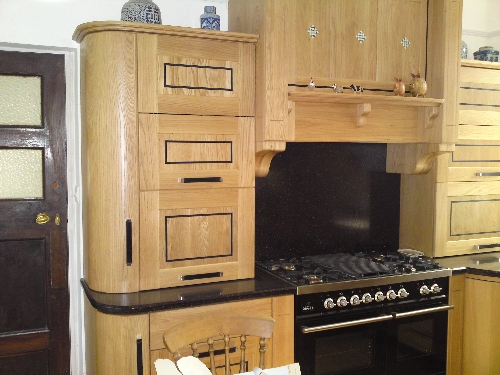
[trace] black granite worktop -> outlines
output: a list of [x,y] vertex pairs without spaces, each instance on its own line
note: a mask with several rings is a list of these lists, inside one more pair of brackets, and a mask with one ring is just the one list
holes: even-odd
[[100,312],[112,314],[133,314],[148,313],[162,310],[184,308],[233,301],[295,294],[296,290],[295,286],[260,269],[255,269],[255,278],[197,285],[144,291],[133,293],[104,293],[91,290],[83,278],[81,282],[87,297],[94,308]]

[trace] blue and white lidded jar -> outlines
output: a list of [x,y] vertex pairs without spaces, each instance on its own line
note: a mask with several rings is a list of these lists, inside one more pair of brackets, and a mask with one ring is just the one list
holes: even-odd
[[161,17],[161,13],[159,7],[151,0],[130,0],[123,5],[121,12],[121,20],[124,21],[139,22],[153,24],[162,24]]
[[200,20],[201,28],[203,29],[220,30],[220,16],[216,14],[216,7],[214,6],[206,6],[205,5],[204,10],[205,13],[200,16]]

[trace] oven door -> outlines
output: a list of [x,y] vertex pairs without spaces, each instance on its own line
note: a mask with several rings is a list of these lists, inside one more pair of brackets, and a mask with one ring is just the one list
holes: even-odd
[[386,357],[388,322],[393,319],[392,315],[385,314],[377,317],[370,317],[359,315],[353,320],[340,319],[336,316],[325,319],[314,319],[296,323],[295,334],[295,361],[300,364],[302,375],[356,375],[360,374],[367,375],[377,375],[385,373],[386,365]]
[[445,305],[413,310],[409,312],[394,312],[395,319],[388,325],[387,368],[387,374],[424,375],[445,375],[446,369],[448,313],[452,306]]
[[447,325],[449,305],[435,305],[417,309],[409,309],[378,314],[374,316],[360,315],[347,317],[331,316],[317,319],[297,320],[295,328],[295,361],[299,363],[303,375],[430,375],[445,374],[446,366]]

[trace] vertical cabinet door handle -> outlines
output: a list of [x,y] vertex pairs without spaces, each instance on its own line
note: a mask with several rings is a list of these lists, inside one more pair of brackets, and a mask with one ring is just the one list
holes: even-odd
[[137,374],[139,375],[143,375],[143,360],[142,355],[143,357],[142,339],[137,339],[136,345],[137,351]]
[[126,260],[127,266],[131,266],[132,264],[132,220],[127,218],[126,223]]

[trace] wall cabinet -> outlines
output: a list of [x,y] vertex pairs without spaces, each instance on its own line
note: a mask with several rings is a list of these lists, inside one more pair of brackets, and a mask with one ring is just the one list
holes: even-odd
[[321,78],[344,79],[367,81],[393,81],[395,75],[407,82],[411,80],[411,73],[423,72],[425,67],[426,36],[425,31],[421,26],[427,24],[427,1],[367,0],[358,1],[340,0],[333,0],[318,2],[300,0],[295,2],[296,22],[291,31],[295,33],[295,79]]
[[437,159],[435,168],[426,176],[403,175],[401,182],[401,201],[400,246],[418,249],[425,252],[428,256],[437,257],[493,251],[498,251],[500,244],[500,112],[496,103],[500,102],[500,64],[467,61],[463,59],[461,71],[459,123],[457,127],[458,138],[454,152]]
[[[227,315],[248,314],[265,315],[271,317],[275,320],[275,326],[272,337],[267,341],[265,363],[267,367],[277,367],[293,363],[294,350],[293,343],[293,305],[294,299],[293,295],[276,297],[256,299],[182,309],[162,311],[135,315],[115,315],[102,313],[96,310],[86,301],[87,373],[91,375],[124,374],[143,375],[147,374],[156,375],[154,360],[161,358],[173,358],[163,344],[163,333],[166,329],[183,321],[200,319],[212,315],[222,316]],[[259,351],[258,338],[250,338],[247,342],[246,356],[248,372],[259,365]],[[237,364],[239,359],[240,349],[237,344],[231,344],[231,350]],[[222,375],[224,356],[223,351],[216,356]],[[202,358],[205,353],[203,346],[199,346],[198,350]],[[217,338],[216,345],[222,344]]]
[[[286,142],[373,142],[390,143],[388,171],[398,173],[420,173],[428,171],[429,163],[440,154],[451,151],[456,137],[454,131],[458,113],[457,89],[460,54],[462,0],[358,0],[229,0],[229,30],[259,34],[260,38],[257,44],[256,87],[256,172],[258,176],[266,176],[273,155],[286,149]],[[395,97],[393,91],[394,77],[402,78],[409,85],[412,73],[420,73],[426,78],[429,87],[426,98]],[[363,94],[353,94],[349,88],[351,84],[364,86]],[[334,92],[332,84],[344,87],[344,94]],[[315,84],[314,92],[307,88],[312,77]]]
[[75,30],[74,39],[81,44],[83,136],[82,154],[84,190],[84,277],[90,288],[99,292],[118,293],[254,277],[254,156],[255,133],[254,114],[255,50],[256,36],[177,27],[120,22],[95,22],[81,25]]

